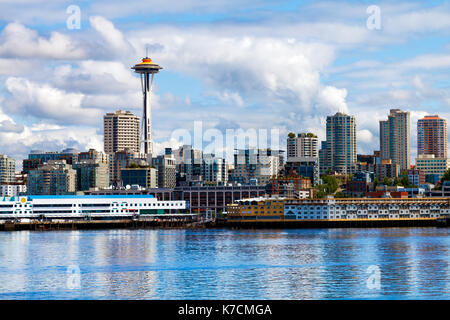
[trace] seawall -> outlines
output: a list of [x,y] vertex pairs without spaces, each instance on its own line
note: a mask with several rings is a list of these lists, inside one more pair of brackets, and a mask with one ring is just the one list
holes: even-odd
[[19,222],[10,222],[0,223],[0,231],[20,231],[22,230],[37,231],[66,230],[79,230],[112,229],[129,229],[152,228],[203,228],[211,226],[211,222],[199,223],[195,223],[183,221],[159,221],[137,220],[123,219],[125,220],[80,220],[56,222],[54,221],[41,221]]
[[224,220],[210,221],[212,220],[194,222],[190,221],[138,220],[125,219],[121,220],[84,220],[62,221],[51,221],[7,222],[0,223],[0,231],[19,231],[23,230],[36,231],[67,230],[124,229],[150,229],[154,228],[175,229],[186,228],[184,229],[213,228],[254,229],[285,229],[308,228],[379,228],[402,227],[448,227],[450,224],[450,218],[442,218],[440,219],[400,219],[366,220],[362,219],[358,220],[306,220],[264,221],[265,220],[253,221],[230,221]]

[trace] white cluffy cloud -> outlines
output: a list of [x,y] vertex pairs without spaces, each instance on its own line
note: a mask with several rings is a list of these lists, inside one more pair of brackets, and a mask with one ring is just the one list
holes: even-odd
[[82,59],[86,54],[81,45],[68,36],[65,35],[58,32],[52,32],[50,37],[47,39],[38,35],[37,31],[30,29],[19,23],[13,22],[5,26],[0,36],[0,56],[17,58],[48,59],[62,59],[66,60],[73,59]]
[[[243,97],[264,106],[269,102],[275,104],[294,107],[301,111],[315,111],[316,101],[322,108],[326,103],[326,109],[336,111],[345,105],[346,91],[330,86],[321,85],[321,73],[334,61],[334,52],[333,48],[324,44],[315,42],[311,43],[295,41],[291,39],[260,37],[220,35],[203,30],[187,31],[179,29],[167,28],[159,32],[151,32],[145,31],[130,34],[130,41],[138,51],[143,51],[146,43],[161,48],[153,53],[154,60],[163,65],[166,69],[190,75],[199,79],[209,86],[218,91],[218,95],[223,100],[234,101],[238,106],[242,104]],[[327,97],[328,93],[334,96]]]
[[87,148],[103,149],[103,136],[98,134],[96,128],[64,126],[47,124],[43,121],[30,126],[18,123],[12,118],[3,112],[2,102],[0,99],[0,143],[3,153],[7,150],[7,154],[15,158],[17,162],[17,166],[20,167],[22,159],[26,158],[30,150],[35,149],[43,149],[49,151],[60,151],[65,148],[70,147],[74,147],[83,150]]
[[348,107],[346,101],[347,93],[347,89],[340,89],[330,86],[325,86],[319,93],[317,99],[317,103],[318,107],[322,112],[326,112],[331,113],[329,112],[337,111],[345,113],[349,113]]
[[7,111],[24,116],[32,116],[38,119],[48,119],[55,120],[62,123],[73,123],[88,124],[102,116],[98,110],[92,109],[81,108],[81,104],[84,96],[80,93],[69,93],[57,88],[52,87],[46,84],[38,84],[23,78],[12,77],[7,79],[5,84],[7,89],[11,96],[4,104]]
[[104,41],[107,49],[110,49],[110,53],[114,55],[125,55],[131,52],[132,48],[128,41],[125,38],[121,31],[115,28],[114,24],[110,21],[101,16],[94,16],[89,18],[90,23],[93,28],[99,33],[101,37]]

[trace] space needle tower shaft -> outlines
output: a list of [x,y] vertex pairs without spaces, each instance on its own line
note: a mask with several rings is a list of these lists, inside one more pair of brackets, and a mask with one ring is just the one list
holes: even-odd
[[133,68],[136,73],[140,74],[141,85],[143,97],[143,111],[141,131],[141,146],[143,146],[142,151],[147,155],[153,155],[152,123],[151,116],[151,103],[150,105],[152,88],[153,87],[154,75],[159,72],[159,70],[163,68],[156,64],[149,58],[143,58],[141,63],[136,64]]

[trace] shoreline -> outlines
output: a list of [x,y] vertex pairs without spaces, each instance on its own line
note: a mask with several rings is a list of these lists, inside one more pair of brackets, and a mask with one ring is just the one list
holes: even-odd
[[197,222],[187,221],[157,221],[124,219],[120,220],[88,220],[56,221],[5,222],[0,224],[0,231],[47,231],[70,230],[131,229],[213,229],[218,228],[241,229],[300,229],[315,228],[319,229],[340,228],[373,228],[412,227],[441,227],[445,228],[450,226],[450,218],[445,218],[441,219],[423,219],[413,220],[409,219],[401,220],[335,220],[319,220],[309,221],[299,220],[295,221],[291,220],[285,221],[227,221],[223,220],[215,221],[201,221]]

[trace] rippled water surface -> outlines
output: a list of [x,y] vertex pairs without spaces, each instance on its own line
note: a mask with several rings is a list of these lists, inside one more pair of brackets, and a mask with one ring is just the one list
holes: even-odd
[[320,229],[286,230],[118,230],[97,231],[0,232],[0,299],[450,299],[450,229],[420,228],[395,228],[391,229]]

